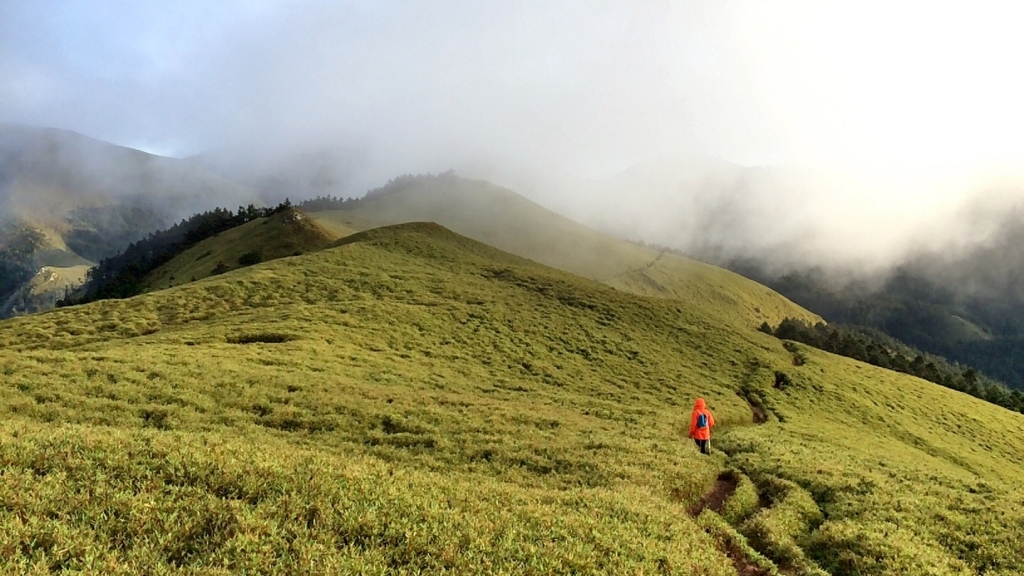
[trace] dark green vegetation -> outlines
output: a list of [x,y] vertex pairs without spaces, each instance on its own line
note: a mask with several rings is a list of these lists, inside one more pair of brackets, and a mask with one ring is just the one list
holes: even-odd
[[13,295],[27,282],[35,275],[36,269],[33,256],[43,240],[42,234],[30,228],[13,229],[7,228],[0,236],[0,302],[4,302]]
[[[800,342],[823,350],[924,379],[951,389],[957,390],[1017,412],[1024,412],[1024,392],[1007,388],[1004,384],[979,374],[973,369],[952,364],[943,358],[918,351],[886,335],[861,328],[820,324],[812,325],[800,320],[786,319],[774,329],[764,322],[759,330],[781,339]],[[799,365],[803,362],[802,354],[794,349],[794,364]]]
[[781,276],[774,276],[756,262],[735,262],[726,264],[732,269],[773,288],[796,302],[833,322],[874,328],[920,349],[972,367],[1013,387],[1024,389],[1024,275],[1024,260],[1019,249],[1024,238],[1024,217],[1018,212],[1010,212],[996,232],[982,243],[963,249],[917,256],[881,278],[865,278],[851,282],[838,282],[819,269],[797,270]]
[[[762,320],[778,325],[793,305],[747,280],[695,266],[676,286],[695,286],[675,298],[638,296],[539,265],[425,223],[360,232],[323,251],[268,262],[125,300],[107,300],[0,323],[0,561],[4,572],[83,570],[106,573],[359,572],[736,574],[736,568],[791,574],[1011,574],[1024,572],[1024,417],[913,377],[793,344],[805,359],[799,367],[781,341],[755,330]],[[713,458],[701,457],[682,435],[696,395],[707,398],[719,421]],[[745,296],[729,304],[704,305],[714,293]],[[774,387],[779,370],[790,376],[789,386]],[[700,505],[723,482],[730,489]]]
[[107,298],[124,298],[140,294],[147,290],[196,280],[262,261],[264,257],[275,258],[325,246],[334,237],[285,202],[273,208],[240,207],[237,212],[221,209],[195,215],[167,229],[156,232],[130,245],[123,252],[103,260],[88,272],[85,285],[58,304],[65,305],[81,304]]

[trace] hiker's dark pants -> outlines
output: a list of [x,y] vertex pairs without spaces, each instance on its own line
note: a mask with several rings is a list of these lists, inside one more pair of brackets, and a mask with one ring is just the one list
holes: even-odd
[[695,439],[695,442],[699,449],[702,454],[710,454],[710,440],[701,440]]

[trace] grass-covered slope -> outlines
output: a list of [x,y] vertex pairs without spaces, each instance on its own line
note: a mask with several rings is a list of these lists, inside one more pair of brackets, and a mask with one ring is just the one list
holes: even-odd
[[634,293],[683,299],[732,314],[754,327],[765,320],[774,325],[787,317],[797,317],[813,323],[821,320],[769,289],[727,270],[671,254],[653,250],[603,234],[559,215],[507,189],[482,181],[442,175],[434,178],[412,179],[408,186],[378,194],[372,194],[342,210],[311,212],[311,216],[326,227],[340,226],[355,230],[414,221],[436,222],[458,233],[523,257]]
[[143,283],[147,289],[160,289],[226,272],[246,265],[317,250],[339,237],[309,218],[299,210],[287,209],[265,217],[256,219],[201,241],[151,272],[145,277]]
[[[922,381],[807,349],[808,363],[797,368],[779,341],[756,331],[733,312],[683,301],[630,294],[501,252],[430,224],[411,224],[360,233],[327,250],[266,263],[127,300],[104,301],[0,323],[0,569],[9,572],[86,569],[104,573],[181,570],[193,573],[552,573],[803,574],[1014,574],[1024,571],[1024,417]],[[719,420],[713,458],[701,457],[684,437],[692,399],[704,395]],[[773,388],[775,370],[789,373],[792,385]]]

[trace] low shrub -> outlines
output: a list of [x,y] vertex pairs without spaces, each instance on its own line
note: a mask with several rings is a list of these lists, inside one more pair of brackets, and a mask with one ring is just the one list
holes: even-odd
[[725,503],[721,512],[722,518],[730,524],[737,525],[758,511],[759,497],[757,489],[753,482],[746,476],[734,470],[733,473],[738,479],[736,488],[734,492]]
[[268,343],[274,344],[288,342],[300,339],[296,335],[284,333],[249,333],[236,336],[229,336],[226,341],[231,344],[241,344]]
[[238,264],[241,266],[249,266],[261,263],[263,260],[263,254],[258,250],[254,250],[245,253],[238,258]]

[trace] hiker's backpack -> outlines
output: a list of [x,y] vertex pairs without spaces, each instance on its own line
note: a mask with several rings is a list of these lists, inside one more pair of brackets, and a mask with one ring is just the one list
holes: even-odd
[[700,413],[697,418],[697,429],[708,428],[708,419],[706,414]]

